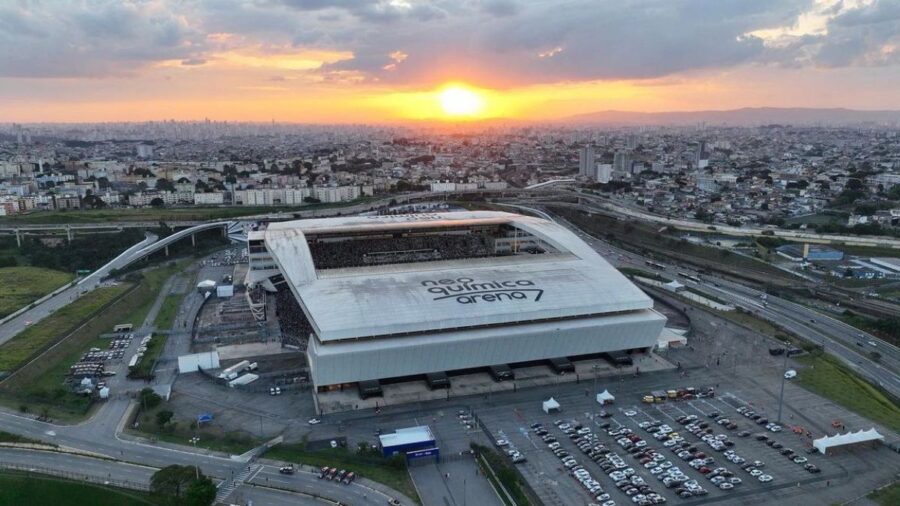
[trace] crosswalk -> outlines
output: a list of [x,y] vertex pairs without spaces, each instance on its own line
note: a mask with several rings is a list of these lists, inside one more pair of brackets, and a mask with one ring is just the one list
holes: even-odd
[[262,465],[253,464],[246,468],[242,468],[241,472],[235,475],[233,479],[223,481],[219,484],[216,496],[215,503],[223,503],[235,490],[262,470]]

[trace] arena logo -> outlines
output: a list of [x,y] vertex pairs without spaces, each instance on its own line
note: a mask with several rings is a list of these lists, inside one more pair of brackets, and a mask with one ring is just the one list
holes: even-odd
[[426,291],[437,296],[433,300],[455,299],[459,304],[473,304],[483,302],[499,302],[521,300],[540,301],[544,291],[536,287],[533,281],[525,279],[501,281],[477,281],[472,278],[461,277],[454,279],[428,280],[422,281],[422,286],[428,287]]

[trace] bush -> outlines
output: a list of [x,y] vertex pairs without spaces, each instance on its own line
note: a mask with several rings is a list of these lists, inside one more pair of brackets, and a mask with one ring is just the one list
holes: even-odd
[[162,398],[157,394],[150,388],[145,388],[140,391],[139,397],[142,405],[145,409],[150,410],[156,408],[162,402]]

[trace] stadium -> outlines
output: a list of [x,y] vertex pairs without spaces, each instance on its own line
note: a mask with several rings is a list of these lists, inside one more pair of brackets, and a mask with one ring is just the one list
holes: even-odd
[[448,375],[506,365],[594,356],[604,353],[651,349],[656,343],[666,318],[652,309],[654,302],[572,232],[549,220],[502,212],[477,211],[385,216],[356,216],[279,222],[249,234],[250,264],[248,283],[258,302],[273,294],[284,340],[306,351],[312,384],[318,392],[375,382],[419,379],[435,373]]

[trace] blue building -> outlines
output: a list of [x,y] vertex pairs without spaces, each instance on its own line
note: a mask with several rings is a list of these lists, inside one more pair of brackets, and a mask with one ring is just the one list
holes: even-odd
[[825,262],[824,261],[836,262],[844,260],[844,252],[827,246],[806,244],[799,245],[795,244],[790,244],[776,248],[776,252],[780,255],[793,261]]
[[431,430],[428,426],[413,427],[397,429],[394,433],[379,436],[380,443],[384,457],[390,457],[398,453],[406,455],[408,459],[430,456],[439,457],[439,451],[435,441],[435,438]]

